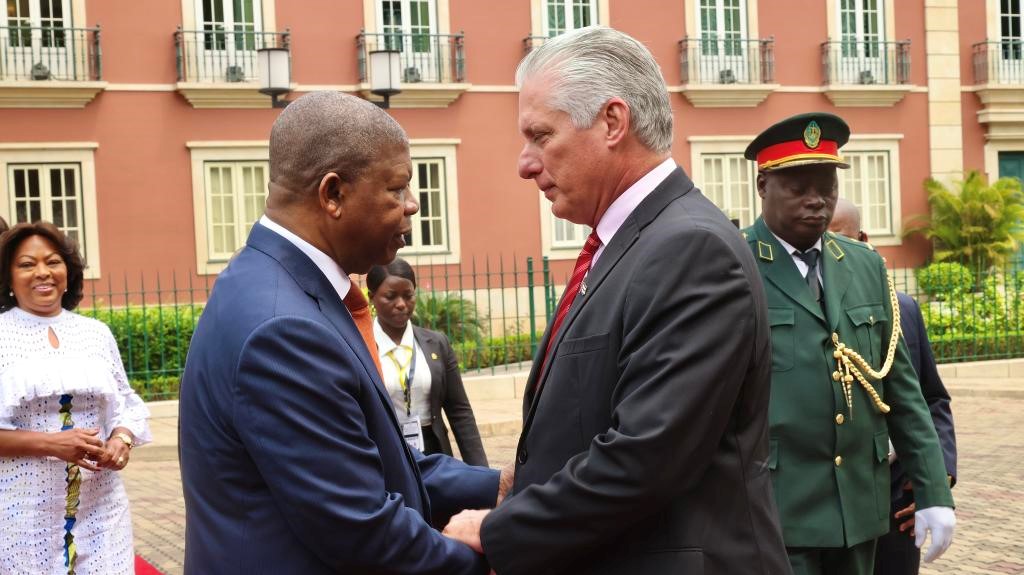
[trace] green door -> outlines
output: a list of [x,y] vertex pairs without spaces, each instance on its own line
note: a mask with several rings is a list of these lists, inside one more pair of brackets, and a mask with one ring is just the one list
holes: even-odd
[[[1024,152],[1000,152],[998,155],[998,178],[1013,177],[1024,182]],[[1016,256],[1018,262],[1024,261],[1024,244],[1018,248]],[[1020,224],[1024,225],[1024,221]]]

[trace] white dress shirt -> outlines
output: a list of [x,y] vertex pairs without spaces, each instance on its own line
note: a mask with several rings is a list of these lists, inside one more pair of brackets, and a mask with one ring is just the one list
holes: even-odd
[[[799,270],[801,277],[806,279],[807,273],[809,268],[805,261],[797,254],[801,251],[785,241],[773,232],[772,233],[780,244],[790,255]],[[819,249],[819,258],[816,272],[817,272],[818,279],[822,286],[824,285],[823,276],[821,272],[823,255],[821,238],[819,238],[812,247]]]
[[618,197],[609,207],[603,215],[597,225],[596,230],[601,243],[591,262],[591,269],[595,266],[605,248],[629,216],[642,201],[678,167],[672,158],[668,158],[642,177]]
[[410,364],[410,355],[415,341],[412,323],[408,323],[400,343],[396,344],[384,331],[376,317],[372,325],[377,346],[384,382],[399,420],[405,421],[418,416],[423,427],[431,424],[430,401],[431,375],[428,363],[421,347],[416,345],[415,367],[410,397],[411,408],[408,417],[404,391],[400,378],[400,371],[407,372]]
[[338,293],[340,299],[344,300],[350,288],[351,281],[341,267],[329,256],[290,231],[263,215],[258,223],[283,237],[303,252],[321,271]]

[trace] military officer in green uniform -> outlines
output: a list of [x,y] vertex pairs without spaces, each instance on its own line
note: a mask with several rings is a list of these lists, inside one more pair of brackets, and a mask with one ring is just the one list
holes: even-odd
[[916,542],[920,548],[928,531],[932,535],[925,561],[933,560],[950,545],[956,518],[937,437],[899,330],[898,305],[882,259],[869,245],[827,232],[838,195],[837,168],[848,168],[837,151],[849,138],[849,128],[840,117],[817,112],[791,117],[765,130],[746,148],[746,158],[758,162],[757,190],[763,201],[761,218],[743,232],[758,263],[768,298],[773,350],[769,462],[785,543],[795,575],[871,575],[876,538],[888,531],[889,496],[888,440],[890,436],[912,480],[916,505]]

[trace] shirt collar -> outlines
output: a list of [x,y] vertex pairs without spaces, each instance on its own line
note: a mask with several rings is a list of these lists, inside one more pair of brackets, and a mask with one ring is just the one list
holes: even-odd
[[343,301],[350,288],[351,282],[344,270],[329,256],[287,229],[273,221],[264,214],[259,221],[261,225],[278,234],[301,250],[321,271],[337,292]]
[[[794,255],[794,252],[801,252],[804,250],[799,250],[784,240],[772,231],[772,234],[780,244],[791,256]],[[810,248],[817,248],[821,253],[822,247],[822,241],[820,236],[816,241]]]
[[597,233],[603,247],[609,243],[628,217],[642,201],[676,169],[676,163],[672,158],[668,158],[643,176],[618,197],[608,208],[597,225]]
[[374,336],[378,347],[380,357],[384,356],[388,353],[401,346],[412,350],[414,339],[412,321],[408,322],[400,344],[395,344],[391,337],[386,334],[380,324],[379,319],[375,317],[373,323]]

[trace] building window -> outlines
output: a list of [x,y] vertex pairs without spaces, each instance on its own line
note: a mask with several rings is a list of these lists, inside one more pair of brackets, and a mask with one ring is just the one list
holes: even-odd
[[410,185],[419,203],[419,212],[412,217],[412,238],[407,247],[412,251],[419,253],[425,253],[433,251],[447,251],[447,211],[445,193],[445,167],[443,158],[419,158],[413,161],[413,179]]
[[383,49],[401,51],[402,73],[402,81],[408,83],[441,81],[447,62],[451,57],[448,39],[441,36],[438,31],[438,10],[435,0],[376,0],[376,17],[379,24],[379,31],[383,36]]
[[0,144],[0,171],[4,175],[0,185],[0,215],[11,224],[40,221],[50,221],[77,244],[86,263],[85,278],[94,279],[100,276],[96,215],[95,172],[93,157],[94,143],[60,143],[21,144]]
[[715,79],[721,83],[748,82],[746,51],[747,47],[746,4],[745,0],[700,0],[699,5],[700,39],[700,67],[701,77]]
[[544,0],[543,29],[545,36],[554,37],[566,32],[593,25],[598,22],[597,0]]
[[756,208],[756,187],[755,164],[745,159],[742,153],[702,154],[700,158],[702,170],[701,188],[705,195],[731,219],[738,219],[740,227],[751,226],[759,214]]
[[268,163],[263,161],[249,162],[205,162],[205,172],[207,215],[208,259],[212,261],[226,261],[244,244],[252,227],[263,214],[267,194],[268,172]]
[[585,225],[573,223],[556,217],[551,217],[552,231],[552,247],[557,249],[562,248],[581,249],[590,233],[591,233],[591,227]]
[[440,139],[414,139],[410,141],[413,172],[409,187],[419,203],[419,211],[411,217],[412,230],[406,246],[398,253],[415,265],[434,263],[442,260],[446,263],[458,263],[460,259],[460,234],[458,218],[458,195],[456,155],[458,140]]
[[1003,64],[1007,71],[1017,71],[1018,81],[1020,77],[1019,63],[1022,59],[1022,42],[1024,42],[1024,34],[1022,34],[1022,24],[1024,20],[1021,0],[1002,0],[1000,4],[999,20],[1001,45],[1000,50],[1003,61],[1011,64]]
[[879,237],[890,237],[894,235],[894,217],[893,219],[890,161],[889,151],[863,151],[851,152],[843,151],[843,157],[850,166],[849,170],[838,170],[840,195],[854,203],[861,211],[861,228],[870,238]]

